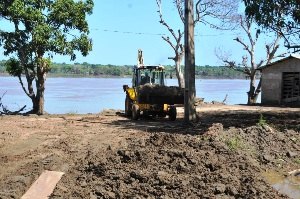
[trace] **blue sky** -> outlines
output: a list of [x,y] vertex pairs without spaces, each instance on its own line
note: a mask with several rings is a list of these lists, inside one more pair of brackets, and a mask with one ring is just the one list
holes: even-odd
[[[93,50],[86,58],[79,55],[75,61],[80,63],[85,62],[97,64],[135,65],[137,61],[137,51],[140,47],[144,53],[145,64],[174,64],[172,60],[167,59],[174,54],[171,48],[158,34],[168,34],[168,30],[159,23],[159,16],[157,12],[156,0],[94,0],[95,6],[92,15],[88,17],[90,29],[90,36],[93,41]],[[215,48],[221,48],[226,51],[230,51],[233,59],[239,61],[245,53],[240,45],[232,40],[242,31],[218,31],[206,26],[199,24],[195,30],[196,35],[195,39],[196,51],[196,65],[222,65],[215,55]],[[179,28],[183,29],[183,25],[173,4],[173,0],[162,0],[163,4],[162,9],[165,20],[175,30]],[[69,57],[63,56],[55,56],[53,61],[61,63],[71,63]],[[258,46],[259,55],[264,55],[265,51],[262,46]],[[6,59],[1,52],[0,60]],[[242,36],[245,34],[239,34]]]
[[[158,9],[155,0],[96,0],[93,15],[89,17],[89,21],[91,30],[91,35],[94,45],[93,50],[87,58],[83,59],[79,58],[78,61],[85,60],[92,63],[112,64],[116,64],[120,65],[125,64],[136,64],[137,56],[137,51],[140,47],[144,53],[145,64],[173,64],[173,61],[167,58],[174,55],[172,48],[166,42],[162,40],[161,36],[155,34],[170,34],[159,22],[159,16],[157,12]],[[196,64],[201,65],[211,65],[220,64],[214,53],[214,48],[224,40],[222,36],[197,36],[195,40],[196,42]],[[183,29],[183,25],[171,0],[163,0],[162,11],[165,19],[175,31],[179,28]],[[220,35],[221,33],[210,29],[204,26],[198,26],[196,29],[196,34],[209,35]],[[231,43],[234,43],[230,37],[229,38]],[[137,33],[146,33],[144,34],[135,34]],[[223,34],[231,34],[229,32]],[[109,30],[107,32],[103,30]]]

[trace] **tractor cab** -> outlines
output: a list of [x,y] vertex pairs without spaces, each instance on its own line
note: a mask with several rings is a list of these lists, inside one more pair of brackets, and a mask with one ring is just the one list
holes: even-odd
[[133,76],[132,83],[135,88],[139,86],[147,84],[154,85],[159,85],[164,86],[165,84],[165,76],[164,67],[162,66],[141,66],[139,67],[135,67],[133,72]]

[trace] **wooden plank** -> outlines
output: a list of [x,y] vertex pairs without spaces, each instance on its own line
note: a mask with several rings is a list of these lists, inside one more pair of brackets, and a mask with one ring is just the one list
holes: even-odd
[[49,171],[44,171],[39,177],[32,185],[29,189],[21,198],[22,199],[48,199],[48,198],[52,193],[56,185],[64,174],[63,172]]

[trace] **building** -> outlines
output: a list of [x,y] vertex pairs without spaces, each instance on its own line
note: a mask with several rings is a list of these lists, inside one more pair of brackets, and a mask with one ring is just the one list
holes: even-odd
[[261,97],[261,103],[264,105],[300,105],[300,56],[290,55],[289,57],[279,60],[275,62],[262,67],[257,70],[261,71],[262,75],[261,90],[262,88]]

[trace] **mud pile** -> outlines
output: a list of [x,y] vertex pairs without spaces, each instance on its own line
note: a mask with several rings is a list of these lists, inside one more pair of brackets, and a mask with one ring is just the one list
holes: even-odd
[[180,88],[175,86],[169,86],[171,87],[158,85],[145,84],[138,87],[138,99],[139,103],[161,104],[183,104],[184,102],[184,93],[183,89]]
[[225,131],[221,124],[215,124],[203,135],[187,135],[163,133],[151,133],[148,137],[128,139],[117,148],[108,147],[106,151],[97,153],[89,152],[85,158],[75,164],[75,168],[65,175],[52,196],[54,198],[181,198],[288,198],[274,191],[264,180],[261,174],[264,170],[278,166],[279,160],[282,167],[287,166],[297,166],[289,152],[293,150],[293,154],[300,154],[300,144],[294,140],[300,139],[299,133],[294,131],[276,132],[271,127],[253,126],[245,129],[231,128]]

